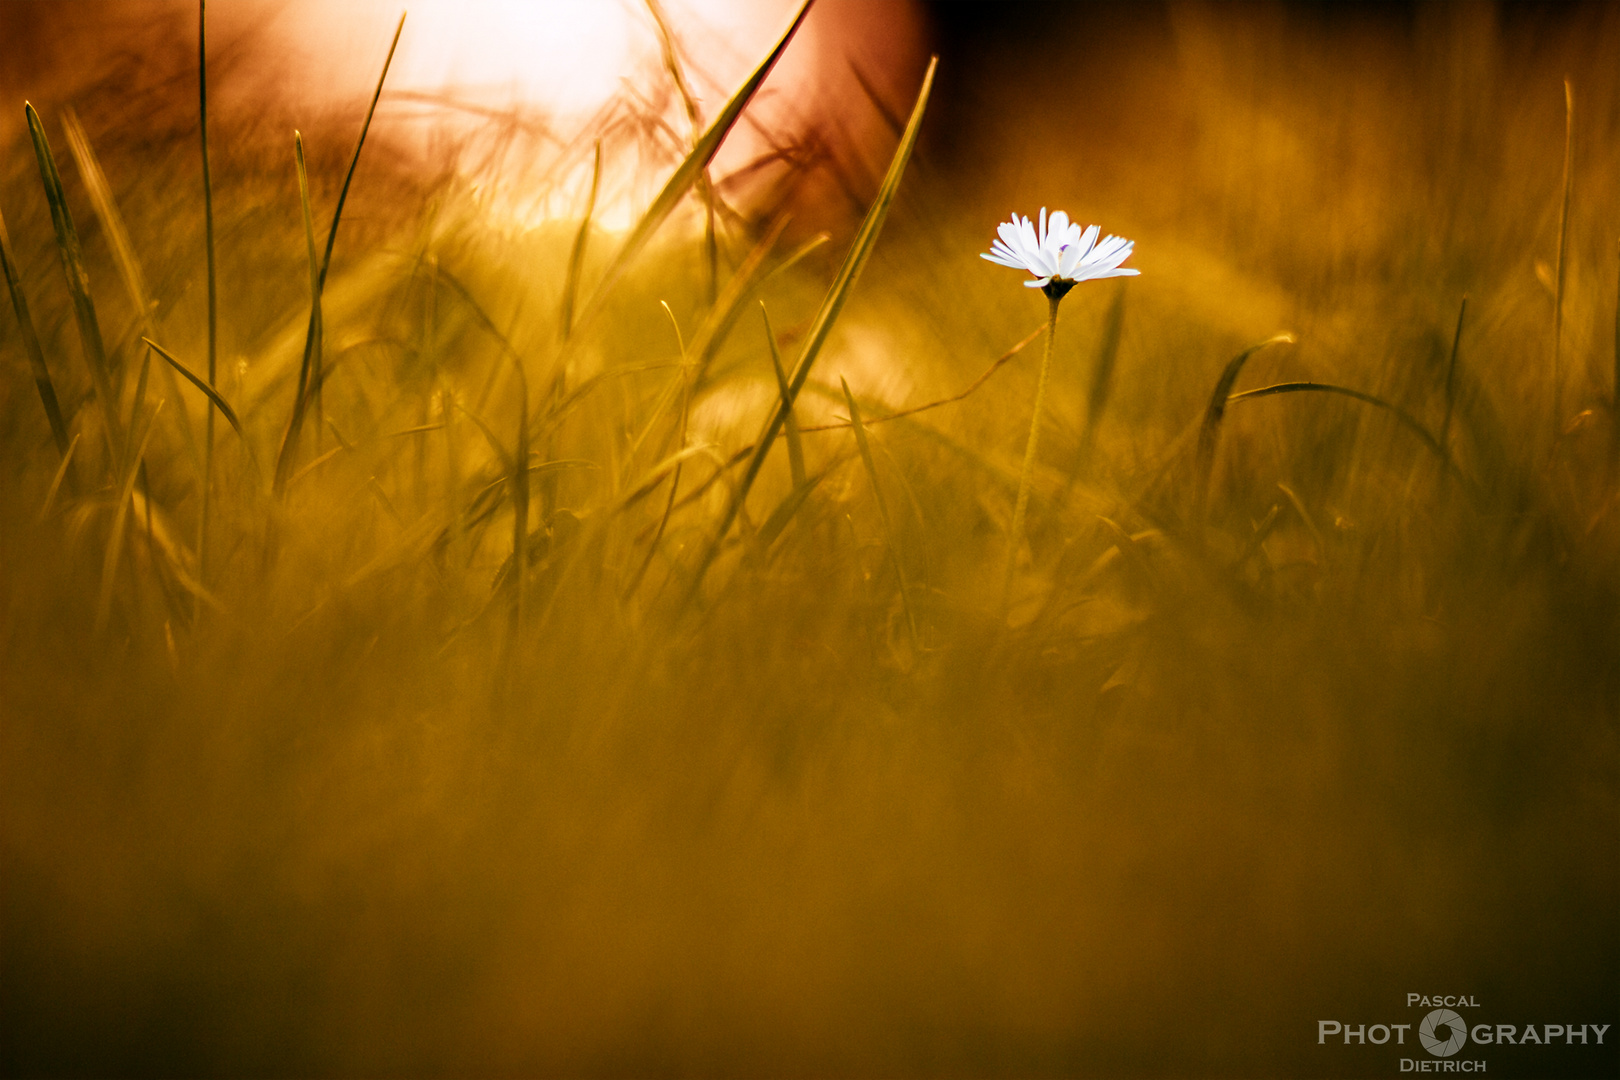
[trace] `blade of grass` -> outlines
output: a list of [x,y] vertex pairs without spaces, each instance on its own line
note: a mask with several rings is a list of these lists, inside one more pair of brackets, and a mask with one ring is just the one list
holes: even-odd
[[25,102],[25,114],[53,221],[64,272],[72,299],[86,366],[89,370],[103,420],[104,433],[110,453],[115,460],[124,441],[112,376],[82,257],[79,238],[66,202],[59,174],[40,117],[31,104]]
[[882,184],[808,334],[789,385],[789,395],[778,403],[757,442],[749,462],[707,551],[698,564],[689,587],[688,602],[695,596],[705,574],[721,547],[794,403],[875,245],[919,135],[937,68],[938,56],[930,59],[911,117]]
[[[652,562],[665,534],[679,491],[685,459],[681,454],[686,448],[691,392],[691,382],[686,375],[688,353],[677,319],[667,302],[660,301],[674,329],[681,358],[681,369],[677,375],[681,404],[677,433],[677,452],[675,456],[669,493],[655,533],[649,545],[647,553],[623,595],[626,600],[635,593]],[[711,448],[705,447],[705,451],[713,453]]]
[[[86,134],[73,109],[69,107],[63,111],[63,126],[70,150],[112,253],[128,298],[135,311],[137,328],[147,336],[155,336],[152,314],[154,306],[130,236],[112,194],[110,185]],[[186,409],[178,408],[172,411],[177,426],[194,464],[201,471],[201,454]],[[181,401],[179,385],[173,373],[164,368],[169,392],[177,403]]]
[[1315,382],[1291,382],[1272,385],[1232,394],[1227,399],[1227,405],[1239,401],[1285,393],[1302,392],[1322,392],[1341,395],[1385,410],[1418,438],[1440,461],[1445,470],[1464,484],[1477,501],[1483,497],[1482,489],[1460,470],[1437,438],[1405,409],[1374,395],[1335,384]]
[[828,475],[846,459],[840,458],[826,469],[796,486],[771,513],[757,533],[756,542],[760,551],[767,552],[820,483]]
[[[904,409],[888,415],[866,418],[864,421],[868,427],[878,424],[911,417],[920,413],[965,400],[981,387],[999,370],[1013,359],[1046,330],[1047,323],[1043,322],[994,361],[989,368],[964,390],[951,396]],[[851,426],[846,422],[842,421],[800,428],[803,433],[814,433],[841,429]]]
[[483,308],[453,276],[441,272],[437,279],[449,285],[501,348],[502,355],[511,363],[519,382],[517,444],[511,457],[507,457],[493,431],[471,410],[462,410],[481,430],[508,467],[514,508],[513,557],[513,581],[515,590],[506,657],[502,662],[503,671],[522,632],[524,621],[524,584],[527,568],[527,524],[529,513],[528,461],[530,441],[527,374],[521,356],[511,344],[508,336],[498,329]]
[[75,433],[62,455],[62,460],[48,489],[39,514],[39,520],[43,521],[48,517],[60,489],[69,472],[73,456],[83,432]]
[[322,323],[320,266],[317,250],[309,183],[301,132],[295,129],[294,134],[295,163],[306,242],[306,253],[310,284],[311,319],[314,326],[309,364],[310,378],[314,385],[310,395],[316,412],[316,440],[319,447],[323,425],[321,413],[321,393],[324,339]]
[[1553,437],[1556,443],[1563,426],[1562,413],[1562,365],[1561,352],[1562,320],[1566,279],[1569,216],[1572,192],[1573,172],[1573,94],[1571,82],[1566,78],[1563,84],[1566,109],[1566,132],[1563,162],[1562,191],[1556,264],[1552,375],[1552,419]]
[[812,0],[805,0],[794,19],[773,49],[726,104],[639,220],[610,263],[594,290],[576,327],[576,331],[593,318],[628,265],[647,243],[709,164],[723,141],[778,60],[810,10]]
[[600,184],[602,164],[602,145],[599,137],[595,144],[592,178],[585,209],[570,254],[563,295],[561,320],[562,336],[565,343],[572,334],[574,312],[580,279]]
[[299,380],[292,411],[277,459],[274,488],[279,495],[290,471],[307,404],[306,398],[321,331],[320,300],[329,271],[337,233],[344,207],[382,90],[404,26],[406,15],[402,13],[364,120],[335,208],[314,290],[314,297]]
[[[683,70],[673,34],[658,0],[644,0],[654,21],[660,41],[663,61],[681,99],[691,127],[694,148],[702,137],[701,121],[697,105]],[[705,209],[704,247],[707,267],[706,292],[707,303],[712,308],[716,301],[718,285],[718,249],[715,230],[715,195],[707,166],[698,173],[695,182]]]
[[895,570],[913,650],[917,648],[918,639],[916,621],[910,598],[910,592],[891,517],[881,485],[865,428],[862,423],[858,405],[845,379],[839,376],[859,452],[868,475],[878,508],[890,557]]
[[[143,414],[145,407],[150,369],[150,353],[148,350],[143,356],[134,392],[130,416],[129,437],[133,441],[136,421]],[[133,451],[133,442],[125,444],[124,451],[126,455]],[[127,463],[127,457],[120,459],[120,469]],[[147,489],[143,481],[142,488]]]
[[1213,390],[1200,428],[1197,447],[1198,476],[1201,487],[1200,505],[1206,508],[1213,469],[1215,447],[1231,390],[1247,361],[1257,352],[1272,345],[1293,343],[1296,339],[1292,333],[1284,332],[1249,347],[1238,354],[1226,365]]
[[[203,187],[207,286],[207,394],[217,407],[223,402],[213,391],[217,382],[217,276],[211,167],[208,139],[208,107],[206,41],[206,0],[199,0],[198,45],[200,142]],[[205,586],[208,579],[208,537],[212,503],[211,497],[214,437],[214,413],[210,409],[206,412],[197,546],[198,581]],[[241,437],[240,424],[233,424]],[[172,357],[164,357],[173,364]]]
[[761,300],[760,309],[783,409],[787,412],[784,424],[792,482],[795,489],[805,485],[805,467],[800,430],[792,406],[792,396],[765,304]]
[[[732,276],[696,332],[690,349],[682,345],[683,373],[671,382],[655,403],[640,432],[632,442],[627,457],[632,463],[645,441],[660,424],[680,393],[683,409],[689,405],[691,397],[701,390],[711,361],[741,312],[743,300],[763,282],[802,256],[798,252],[768,272],[761,271],[764,261],[788,222],[788,217],[779,216]],[[822,242],[818,236],[799,251],[807,253]]]
[[193,373],[167,350],[150,339],[143,337],[142,342],[154,351],[184,378],[205,395],[238,435],[246,452],[257,468],[257,461],[253,454],[253,449],[236,414],[229,404],[217,390]]
[[513,575],[514,597],[511,628],[512,642],[520,641],[524,625],[524,610],[528,562],[528,524],[530,496],[528,475],[529,469],[529,427],[526,392],[518,402],[518,431],[511,482],[511,495],[514,513],[513,554]]
[[1328,550],[1325,538],[1302,500],[1290,486],[1279,482],[1277,486],[1285,496],[1311,536],[1316,548],[1323,567],[1328,565]]
[[789,222],[788,215],[781,215],[774,221],[728,281],[695,334],[689,354],[691,359],[691,384],[694,390],[702,386],[710,364],[740,315],[743,303],[752,292],[770,278],[797,261],[824,242],[825,233],[813,238],[781,263],[767,271],[763,264]]
[[109,615],[116,565],[123,545],[134,488],[146,447],[153,430],[153,420],[164,404],[161,400],[151,411],[135,419],[140,429],[138,441],[124,466],[113,525],[105,552],[94,625],[97,637],[105,630]]
[[1449,433],[1455,405],[1455,381],[1461,338],[1467,307],[1468,298],[1465,294],[1461,302],[1448,364],[1445,388],[1445,408],[1444,417],[1438,441],[1442,449],[1449,447]]
[[4,217],[0,214],[0,267],[3,271],[39,395],[60,456],[65,460],[68,454],[69,438],[66,425],[20,279]]

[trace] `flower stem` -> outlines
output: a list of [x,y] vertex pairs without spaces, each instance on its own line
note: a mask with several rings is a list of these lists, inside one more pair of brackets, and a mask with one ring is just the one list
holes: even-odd
[[1040,370],[1029,435],[1022,468],[1012,524],[1009,535],[1003,582],[1001,609],[1004,614],[1008,609],[1015,563],[1022,536],[1034,463],[1037,451],[1040,423],[1052,355],[1060,296],[1049,296],[1049,317],[1045,347]]

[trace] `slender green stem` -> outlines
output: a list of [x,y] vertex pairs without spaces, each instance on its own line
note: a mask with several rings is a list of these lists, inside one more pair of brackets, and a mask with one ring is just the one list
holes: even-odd
[[1563,167],[1562,201],[1559,219],[1559,230],[1555,279],[1555,300],[1552,373],[1552,435],[1555,446],[1562,433],[1563,426],[1562,407],[1562,382],[1563,378],[1561,354],[1562,320],[1566,283],[1568,228],[1573,176],[1573,98],[1571,82],[1566,78],[1564,85],[1566,112],[1566,134]]
[[[199,0],[199,96],[207,281],[207,377],[209,387],[217,391],[217,285],[214,223],[208,131],[206,55],[206,0]],[[211,502],[211,478],[215,425],[214,409],[206,409],[205,432],[197,546],[198,581],[207,586],[207,548]]]
[[1022,468],[1012,524],[1009,534],[1002,593],[1001,609],[1004,613],[1008,608],[1017,553],[1022,538],[1033,468],[1037,451],[1040,423],[1055,338],[1055,332],[1060,296],[1051,296],[1049,300],[1049,315],[1046,340],[1038,381],[1029,435]]

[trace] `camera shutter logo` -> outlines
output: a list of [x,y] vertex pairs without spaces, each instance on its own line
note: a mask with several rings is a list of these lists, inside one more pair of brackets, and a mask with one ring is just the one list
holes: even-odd
[[1431,1011],[1421,1022],[1418,1033],[1422,1044],[1427,1051],[1437,1057],[1448,1057],[1456,1053],[1467,1041],[1467,1026],[1458,1013],[1442,1008]]

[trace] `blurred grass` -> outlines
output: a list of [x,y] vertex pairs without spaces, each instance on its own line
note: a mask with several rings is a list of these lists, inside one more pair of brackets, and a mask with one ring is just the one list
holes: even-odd
[[[1173,8],[1075,71],[1068,38],[980,61],[971,98],[906,172],[883,236],[789,410],[783,394],[850,237],[805,253],[757,246],[781,228],[718,216],[719,299],[711,306],[704,210],[689,197],[659,230],[613,237],[583,219],[513,229],[468,180],[431,179],[380,143],[360,166],[320,304],[327,448],[304,456],[277,499],[261,474],[287,425],[309,328],[311,293],[297,171],[269,116],[211,115],[219,289],[219,393],[245,434],[216,445],[207,592],[184,541],[201,508],[196,466],[151,410],[206,411],[203,395],[146,382],[123,462],[94,455],[96,408],[149,362],[145,333],[196,374],[208,348],[201,185],[190,130],[160,117],[143,133],[108,86],[78,104],[156,307],[140,313],[115,288],[120,242],[86,227],[81,256],[105,334],[106,388],[86,365],[31,147],[8,146],[0,192],[22,286],[78,458],[80,490],[57,489],[60,459],[18,323],[0,321],[0,1012],[7,1073],[1363,1075],[1389,1062],[1358,1048],[1319,1052],[1315,1020],[1394,1014],[1408,990],[1472,993],[1515,1022],[1608,1020],[1619,992],[1620,530],[1610,376],[1620,214],[1620,18],[1599,6],[1526,27],[1514,10],[1434,5],[1404,26],[1300,23],[1289,8]],[[1036,372],[1027,349],[957,404],[883,420],[959,392],[1042,322],[1044,302],[975,257],[1007,210],[1046,204],[1138,240],[1129,292],[1081,286],[1064,307],[1011,615],[1000,618],[1000,576]],[[1286,394],[1229,404],[1204,475],[1197,436],[1224,364],[1282,330],[1298,340],[1253,354],[1230,389],[1319,380],[1380,397],[1447,439],[1474,501],[1386,411],[1334,394]],[[747,449],[772,411],[795,416],[803,473],[773,449],[688,618],[678,604],[731,502]],[[353,122],[309,141],[310,201],[331,204]],[[1614,1052],[1530,1058],[1495,1049],[1491,1070],[1599,1076]],[[1574,85],[1572,198],[1560,261],[1564,76]],[[1562,394],[1552,393],[1554,298],[1536,263],[1563,279]],[[736,315],[751,293],[771,311],[771,343]],[[82,209],[91,193],[69,173],[65,203]]]

